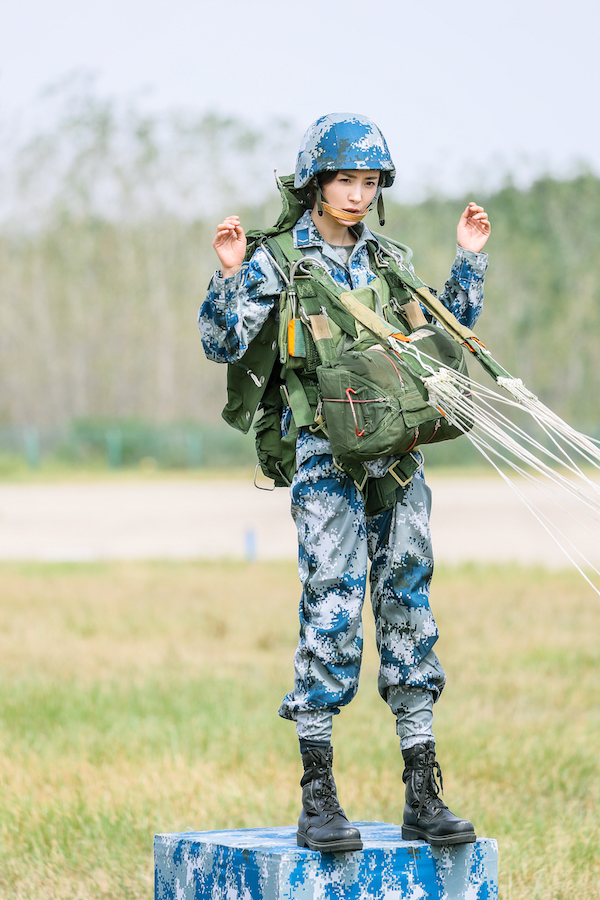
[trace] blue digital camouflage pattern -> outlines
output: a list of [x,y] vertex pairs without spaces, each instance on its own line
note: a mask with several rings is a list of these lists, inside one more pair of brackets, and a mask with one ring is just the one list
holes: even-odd
[[[298,469],[292,487],[292,514],[297,524],[299,543],[299,570],[303,588],[300,610],[300,638],[295,660],[295,686],[282,703],[280,715],[294,719],[299,712],[314,710],[335,712],[353,697],[358,683],[362,646],[361,612],[365,593],[368,558],[371,562],[371,594],[380,651],[379,690],[399,719],[406,714],[406,689],[424,689],[433,699],[440,695],[445,676],[433,649],[438,632],[429,605],[429,589],[433,568],[429,523],[430,495],[421,473],[415,476],[392,510],[366,518],[361,497],[352,481],[334,465],[328,440],[304,430],[299,435],[296,454]],[[285,285],[267,255],[260,247],[237,275],[226,280],[215,272],[199,316],[205,355],[218,362],[232,362],[242,357],[251,340],[257,335]],[[350,289],[368,285],[375,277],[369,266],[368,241],[379,243],[363,223],[354,227],[359,238],[347,263],[325,242],[306,211],[293,229],[294,246],[324,263],[336,283]],[[471,328],[481,312],[487,255],[459,248],[449,278],[439,298],[463,324]],[[367,464],[370,476],[384,476],[391,460],[381,459]],[[410,265],[409,250],[403,262]]]
[[347,853],[324,854],[297,847],[295,826],[156,835],[154,843],[155,877],[155,900],[307,900],[498,900],[498,846],[495,840],[479,837],[476,842],[449,847],[434,848],[422,841],[408,842],[402,840],[400,826],[386,823],[357,822],[363,841],[363,851]]
[[315,175],[327,171],[352,170],[379,170],[384,172],[380,187],[387,187],[393,184],[395,176],[395,169],[385,139],[376,124],[365,116],[346,113],[332,113],[320,118],[309,127],[302,140],[295,170],[295,188],[305,187]]
[[[274,268],[267,254],[260,247],[235,276],[223,280],[219,272],[214,273],[198,317],[205,354],[209,359],[222,363],[233,362],[242,357],[251,341],[259,332],[284,286],[281,276]],[[326,263],[328,270],[335,281],[345,288],[352,289],[366,286],[376,277],[369,267],[367,242],[372,242],[378,250],[380,244],[363,222],[353,228],[359,236],[346,267],[340,256],[323,239],[307,211],[293,227],[294,246],[305,254]],[[472,329],[482,309],[484,280],[488,258],[486,252],[476,253],[457,247],[457,254],[448,279],[439,299],[464,325]],[[403,255],[397,250],[399,259]]]
[[295,685],[278,710],[284,718],[295,719],[299,712],[324,708],[335,713],[352,699],[358,689],[363,639],[361,617],[367,582],[367,561],[371,560],[370,589],[380,661],[378,684],[380,695],[387,700],[390,686],[426,688],[437,699],[446,681],[443,670],[432,650],[439,634],[429,605],[429,588],[434,566],[429,525],[430,492],[420,472],[400,492],[395,508],[366,517],[362,497],[351,479],[338,469],[330,454],[316,455],[311,450],[312,436],[304,430],[298,440],[298,468],[291,487],[292,513],[299,534],[299,572],[303,590],[300,605],[300,637],[294,660]]

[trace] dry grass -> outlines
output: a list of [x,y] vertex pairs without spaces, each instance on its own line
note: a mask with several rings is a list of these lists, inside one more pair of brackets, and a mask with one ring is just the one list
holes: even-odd
[[[0,653],[2,657],[0,799],[0,897],[60,900],[152,897],[152,837],[155,832],[293,823],[298,813],[300,771],[293,725],[277,718],[277,705],[290,684],[296,633],[297,577],[293,564],[195,563],[94,564],[0,566]],[[436,713],[436,729],[448,803],[458,812],[473,818],[480,833],[500,840],[502,900],[600,898],[600,786],[596,748],[600,716],[598,676],[600,604],[576,575],[513,570],[464,568],[437,572],[433,602],[442,635],[438,648],[450,680]],[[401,764],[391,715],[378,698],[372,628],[368,614],[365,659],[360,694],[335,722],[336,774],[343,804],[353,818],[400,822],[402,805]]]

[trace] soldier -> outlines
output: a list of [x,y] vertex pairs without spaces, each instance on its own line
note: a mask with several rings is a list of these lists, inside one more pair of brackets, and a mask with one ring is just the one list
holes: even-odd
[[[362,849],[360,831],[349,823],[339,803],[332,771],[332,720],[357,692],[362,650],[362,613],[369,559],[371,597],[380,662],[378,689],[395,717],[404,763],[405,799],[402,834],[406,840],[423,839],[435,846],[475,841],[474,825],[452,813],[440,799],[436,776],[441,778],[433,731],[433,706],[444,688],[445,674],[433,648],[439,634],[428,602],[433,563],[429,526],[430,492],[419,467],[406,485],[395,484],[391,501],[377,509],[365,508],[365,495],[353,479],[336,465],[326,434],[302,426],[296,440],[296,469],[291,486],[292,514],[298,530],[300,578],[303,590],[300,608],[300,638],[294,661],[295,685],[283,700],[278,714],[295,721],[304,770],[297,844],[325,853]],[[375,204],[383,219],[382,190],[394,182],[395,170],[384,137],[373,122],[361,115],[329,114],[310,126],[301,144],[293,187],[308,206],[292,229],[294,249],[323,263],[334,282],[349,290],[374,284],[373,259],[382,241],[361,221]],[[228,216],[218,227],[213,244],[222,267],[212,278],[199,318],[205,354],[217,362],[234,362],[242,357],[270,314],[276,314],[277,299],[285,287],[282,270],[262,245],[245,263],[246,237],[238,216]],[[471,202],[460,216],[457,231],[457,254],[440,300],[469,328],[481,313],[487,254],[482,251],[491,230],[484,208]],[[396,459],[388,456],[365,463],[369,482],[381,487]],[[396,252],[400,264],[410,268],[410,250]],[[291,423],[290,410],[284,409],[281,426],[285,434]]]

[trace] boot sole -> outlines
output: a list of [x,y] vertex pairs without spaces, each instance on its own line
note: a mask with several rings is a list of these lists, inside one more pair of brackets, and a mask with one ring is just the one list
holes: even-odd
[[363,849],[363,844],[361,840],[340,840],[332,842],[318,842],[310,840],[306,835],[297,832],[297,846],[304,847],[316,852],[328,853],[359,851]]
[[475,832],[451,833],[447,835],[430,835],[426,832],[415,827],[402,825],[402,839],[408,841],[423,840],[433,846],[443,846],[475,842],[477,838]]

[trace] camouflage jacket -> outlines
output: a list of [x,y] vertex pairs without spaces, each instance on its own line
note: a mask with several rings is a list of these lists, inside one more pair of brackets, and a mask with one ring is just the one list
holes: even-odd
[[[233,362],[242,357],[251,341],[256,337],[284,287],[281,277],[272,265],[268,256],[260,247],[235,276],[223,279],[220,272],[215,272],[209,285],[207,295],[198,316],[204,350],[209,359],[222,363]],[[307,211],[293,227],[294,246],[306,255],[313,256],[325,263],[332,277],[339,284],[349,289],[367,286],[375,277],[369,266],[367,241],[378,245],[377,239],[363,223],[354,227],[359,237],[346,266],[335,250],[324,241]],[[484,279],[488,261],[487,252],[476,253],[457,246],[456,258],[439,300],[467,327],[473,327],[482,309]],[[404,262],[410,266],[408,254]]]

